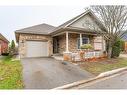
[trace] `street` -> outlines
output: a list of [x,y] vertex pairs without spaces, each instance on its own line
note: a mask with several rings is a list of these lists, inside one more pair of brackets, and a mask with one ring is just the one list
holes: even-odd
[[97,81],[93,83],[89,83],[91,84],[86,86],[87,85],[82,86],[84,85],[77,87],[80,89],[127,89],[127,71],[125,71],[123,72],[118,75],[111,77],[107,79],[107,78],[103,80]]

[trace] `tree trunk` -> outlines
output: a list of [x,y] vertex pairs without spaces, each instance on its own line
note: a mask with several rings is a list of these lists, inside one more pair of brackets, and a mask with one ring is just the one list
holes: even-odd
[[107,54],[108,58],[111,58],[112,56],[112,46],[111,41],[107,41]]
[[107,51],[108,58],[111,58],[112,56],[112,47],[110,45],[108,48],[108,53]]

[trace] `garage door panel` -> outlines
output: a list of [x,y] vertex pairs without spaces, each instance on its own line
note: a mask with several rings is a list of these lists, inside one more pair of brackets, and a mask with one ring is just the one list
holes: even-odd
[[27,41],[26,44],[27,48],[26,52],[27,50],[26,56],[29,57],[41,57],[48,56],[48,43],[47,42],[35,41]]

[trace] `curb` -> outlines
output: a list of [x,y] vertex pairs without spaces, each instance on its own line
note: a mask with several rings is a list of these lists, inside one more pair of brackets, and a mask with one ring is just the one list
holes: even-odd
[[102,73],[97,76],[98,77],[104,77],[112,75],[123,71],[127,70],[127,67],[123,67],[123,68],[116,69]]
[[75,87],[79,86],[83,84],[89,83],[103,78],[111,76],[115,74],[120,73],[127,70],[127,67],[123,67],[125,68],[121,68],[109,71],[99,74],[97,77],[86,80],[83,80],[75,82],[62,86],[55,88],[52,89],[54,90],[67,89],[73,89]]

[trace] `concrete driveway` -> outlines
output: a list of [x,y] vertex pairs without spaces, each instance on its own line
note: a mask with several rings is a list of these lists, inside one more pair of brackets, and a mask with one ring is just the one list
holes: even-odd
[[58,61],[52,58],[27,58],[25,59],[21,59],[21,61],[23,65],[23,78],[25,86],[25,89],[49,89],[64,85],[70,83],[80,80],[85,79],[87,79],[91,77],[95,77],[93,75],[88,72],[81,69],[77,66],[73,65],[74,64],[69,63],[66,65],[62,64],[61,61]]

